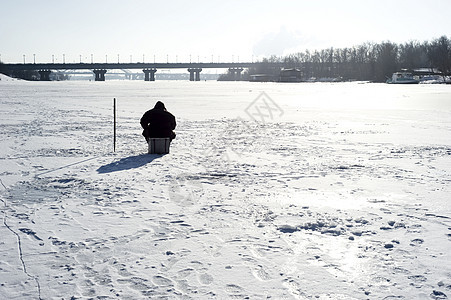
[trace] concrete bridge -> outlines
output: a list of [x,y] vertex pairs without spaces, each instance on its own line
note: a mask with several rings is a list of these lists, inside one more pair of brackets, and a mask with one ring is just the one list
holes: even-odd
[[242,62],[244,63],[35,63],[13,64],[0,64],[0,72],[15,71],[39,71],[41,81],[49,81],[51,72],[57,70],[91,70],[95,76],[95,81],[105,81],[105,75],[109,70],[120,69],[141,69],[144,73],[144,81],[155,81],[155,74],[158,69],[186,69],[190,74],[190,81],[200,81],[200,72],[204,69],[212,68],[213,69],[221,69],[226,68],[232,73],[234,78],[238,81],[241,77],[241,72],[245,69],[256,65],[257,63]]

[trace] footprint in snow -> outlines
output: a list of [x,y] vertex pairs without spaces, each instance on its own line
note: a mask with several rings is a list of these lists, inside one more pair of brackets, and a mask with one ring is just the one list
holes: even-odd
[[448,299],[447,295],[444,293],[440,291],[434,290],[430,295],[432,299],[438,299],[436,300],[443,299]]
[[252,271],[253,274],[255,278],[259,279],[257,280],[266,281],[271,279],[271,277],[270,276],[263,266],[259,265],[257,268]]
[[177,271],[177,278],[180,279],[185,278],[192,274],[194,274],[192,273],[196,271],[195,270],[191,268],[187,268]]
[[213,277],[211,275],[204,273],[203,274],[199,274],[198,276],[198,280],[201,284],[206,285],[210,285],[213,281]]
[[421,275],[412,275],[407,278],[411,280],[418,283],[420,282],[424,282],[428,279],[425,276]]
[[173,284],[172,280],[169,279],[162,276],[157,275],[152,278],[152,280],[155,285],[162,286],[172,286]]
[[121,284],[123,284],[124,283],[129,285],[132,289],[140,291],[144,291],[149,289],[153,287],[152,286],[148,284],[146,279],[141,278],[137,277],[132,277],[128,279],[118,279],[117,282]]
[[412,246],[416,246],[420,245],[424,243],[424,240],[422,239],[413,239],[410,244]]
[[37,236],[36,232],[33,231],[33,230],[26,228],[19,228],[20,231],[37,240],[42,241],[42,239],[41,238]]
[[229,284],[225,286],[225,291],[230,294],[239,294],[243,292],[243,288],[240,287],[240,286],[233,284]]

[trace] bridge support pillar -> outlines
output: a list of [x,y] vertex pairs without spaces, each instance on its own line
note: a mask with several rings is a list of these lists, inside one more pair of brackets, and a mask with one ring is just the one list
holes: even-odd
[[40,77],[40,81],[50,81],[50,77],[51,71],[49,70],[41,70],[39,71]]
[[147,81],[155,81],[155,74],[157,71],[157,69],[153,68],[151,69],[143,69],[143,71],[145,75],[144,80]]
[[241,73],[243,70],[243,68],[229,68],[229,72],[232,76],[233,80],[237,81],[240,80],[241,80]]
[[105,81],[105,73],[108,71],[103,69],[99,69],[97,70],[93,70],[93,71],[95,75],[95,81]]
[[190,81],[200,81],[200,72],[203,70],[200,68],[189,68],[188,70],[190,73]]

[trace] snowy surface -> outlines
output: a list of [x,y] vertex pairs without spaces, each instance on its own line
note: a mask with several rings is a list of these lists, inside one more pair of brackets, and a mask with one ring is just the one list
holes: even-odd
[[[6,81],[0,80],[0,214],[0,299],[180,299],[444,299],[451,297],[451,85],[423,85],[409,86],[357,83],[275,84],[271,83],[158,81],[56,82]],[[160,99],[177,118],[177,136],[168,155],[147,155],[138,119]],[[112,98],[118,101],[117,147],[113,153]]]

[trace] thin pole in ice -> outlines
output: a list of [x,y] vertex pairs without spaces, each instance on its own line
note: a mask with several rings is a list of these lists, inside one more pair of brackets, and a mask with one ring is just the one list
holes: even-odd
[[116,98],[114,98],[113,101],[113,150],[115,153],[116,147]]

